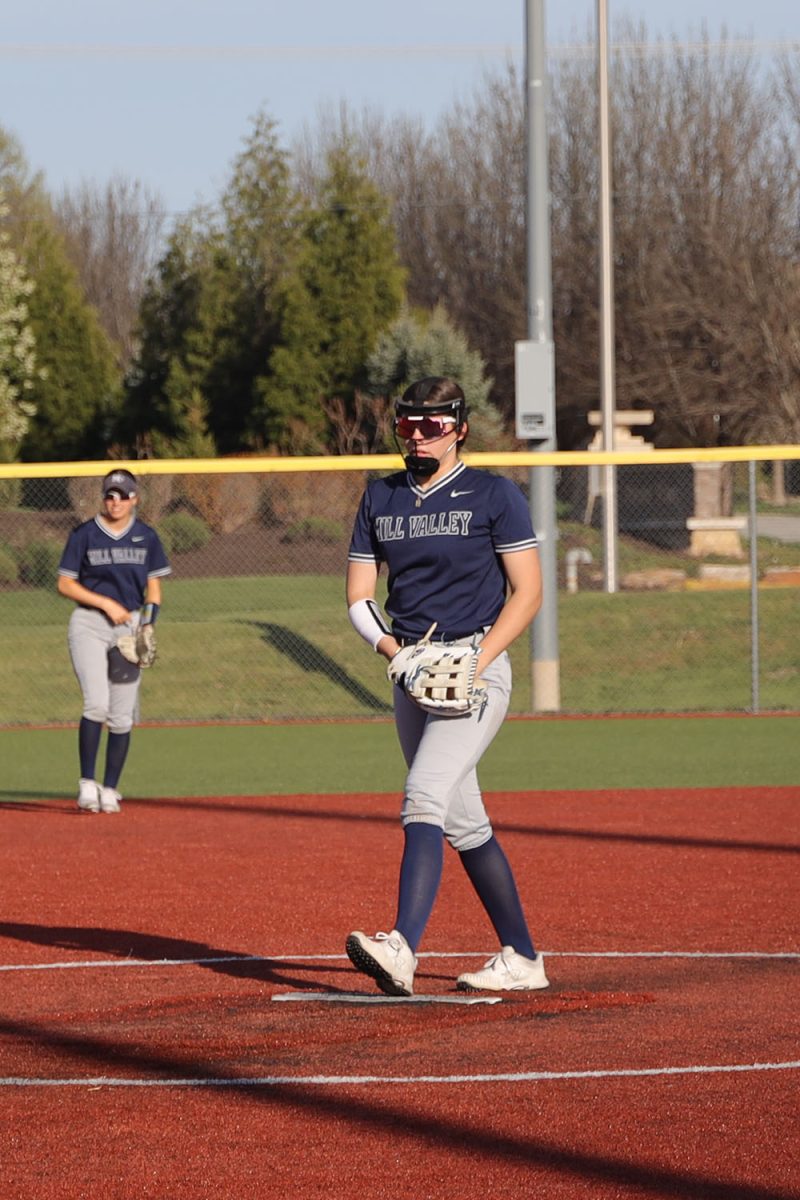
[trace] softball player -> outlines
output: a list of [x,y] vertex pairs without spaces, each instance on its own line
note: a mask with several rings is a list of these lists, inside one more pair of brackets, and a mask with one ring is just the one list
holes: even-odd
[[[541,580],[537,544],[524,496],[511,481],[467,467],[458,456],[468,431],[465,395],[457,382],[436,376],[412,384],[395,406],[394,435],[404,443],[406,471],[368,484],[357,513],[348,557],[347,598],[350,619],[357,632],[388,661],[403,647],[419,641],[436,621],[434,640],[480,647],[477,671],[488,692],[481,709],[457,717],[423,712],[396,682],[393,691],[396,728],[408,769],[401,813],[404,837],[396,915],[393,930],[370,937],[356,930],[345,945],[352,963],[389,995],[412,995],[417,950],[436,898],[442,872],[445,839],[455,850],[497,934],[501,948],[480,970],[458,976],[458,990],[530,990],[548,987],[541,954],[535,952],[510,867],[486,814],[476,772],[477,765],[502,724],[510,699],[511,673],[507,647],[531,622],[541,603]],[[374,600],[380,564],[388,568],[387,624]]]
[[[71,661],[83,695],[83,713],[79,727],[80,776],[77,805],[82,812],[119,813],[121,796],[117,788],[129,747],[132,726],[136,720],[141,668],[125,659],[116,647],[118,636],[134,634],[140,621],[155,622],[161,601],[161,580],[171,569],[158,536],[152,528],[136,518],[137,482],[130,472],[120,469],[107,473],[102,486],[102,512],[75,528],[68,538],[58,569],[58,593],[77,603],[69,622],[68,643]],[[103,725],[108,724],[107,752],[102,786],[94,777]]]

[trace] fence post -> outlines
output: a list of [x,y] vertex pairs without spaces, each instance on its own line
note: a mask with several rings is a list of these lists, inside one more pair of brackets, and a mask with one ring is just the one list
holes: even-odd
[[760,709],[759,678],[760,674],[759,655],[759,611],[758,588],[757,506],[756,463],[752,458],[748,463],[749,505],[749,543],[750,577],[751,675],[751,711],[756,715]]

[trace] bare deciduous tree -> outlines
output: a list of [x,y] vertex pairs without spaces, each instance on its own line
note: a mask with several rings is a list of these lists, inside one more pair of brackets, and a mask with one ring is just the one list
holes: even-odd
[[337,453],[346,455],[359,454],[385,453],[391,439],[392,421],[392,411],[384,397],[374,397],[356,389],[350,405],[339,396],[321,397],[321,403],[334,437],[334,448]]
[[116,348],[120,367],[126,370],[136,350],[135,331],[138,312],[146,281],[160,251],[165,219],[163,202],[139,182],[116,175],[104,187],[86,182],[74,189],[66,189],[54,204],[55,214],[70,256],[78,272],[88,300],[98,311],[102,325]]
[[[782,281],[796,276],[799,187],[797,156],[786,135],[786,109],[766,68],[736,46],[724,45],[685,52],[676,45],[651,47],[651,54],[618,54],[612,74],[612,99],[617,400],[619,407],[656,409],[656,439],[663,444],[709,445],[770,437],[788,441],[797,434],[798,376],[790,331],[800,323],[800,297]],[[563,65],[555,82],[554,161],[554,279],[560,415],[573,415],[573,430],[597,385],[596,260],[597,166],[593,146],[597,110],[586,65],[574,61]],[[641,46],[647,37],[639,28],[626,39]]]
[[[800,436],[800,365],[798,361],[800,228],[800,73],[797,55],[770,63],[733,42],[703,43],[688,50],[676,42],[650,42],[644,27],[622,24],[616,32],[629,49],[616,52],[611,71],[617,402],[620,407],[655,409],[658,443],[707,445],[752,440],[794,440]],[[429,310],[441,303],[484,360],[494,382],[492,400],[509,421],[514,408],[513,343],[526,334],[524,83],[512,67],[486,80],[470,103],[456,104],[430,134],[412,121],[340,112],[318,128],[318,139],[353,138],[380,186],[391,195],[400,254],[408,271],[408,302]],[[593,59],[576,57],[557,60],[550,83],[550,137],[554,324],[560,445],[578,445],[588,437],[587,412],[599,405],[598,172],[597,91]],[[314,148],[308,142],[298,159],[309,187],[314,179]]]
[[[786,383],[769,363],[775,359],[776,341],[782,342],[780,356],[790,352],[780,328],[797,327],[800,311],[797,294],[776,286],[797,254],[797,234],[794,225],[800,193],[797,160],[781,136],[781,114],[773,85],[750,57],[722,52],[689,56],[676,53],[659,87],[664,134],[655,140],[663,166],[650,189],[650,209],[638,215],[638,241],[647,222],[654,224],[658,245],[638,275],[647,278],[655,301],[646,307],[623,303],[631,288],[622,293],[620,311],[629,313],[638,331],[651,333],[639,342],[645,352],[652,347],[656,364],[669,368],[659,376],[653,371],[647,387],[658,409],[662,437],[698,444],[745,441],[763,435],[766,408],[777,418],[779,395]],[[775,420],[787,441],[797,423]]]

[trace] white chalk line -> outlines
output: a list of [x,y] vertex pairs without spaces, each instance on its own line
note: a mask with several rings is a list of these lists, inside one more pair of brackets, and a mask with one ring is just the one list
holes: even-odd
[[[134,958],[70,961],[28,964],[0,964],[0,972],[116,968],[137,967],[141,968],[220,964],[227,963],[250,963],[267,962],[276,964],[298,962],[348,961],[346,954],[312,954],[232,955],[186,958],[140,959]],[[762,952],[758,951],[553,951],[541,950],[543,957],[620,959],[711,959],[800,960],[800,951]],[[420,952],[417,958],[442,959],[486,958],[486,948],[480,951],[464,951],[454,952],[436,951]]]
[[71,1087],[94,1088],[106,1087],[169,1088],[257,1087],[344,1086],[492,1083],[529,1083],[574,1080],[669,1077],[796,1070],[800,1067],[800,1061],[740,1064],[694,1065],[633,1069],[607,1069],[576,1071],[543,1071],[488,1074],[374,1076],[370,1075],[334,1076],[317,1075],[303,1076],[270,1076],[218,1078],[133,1079],[104,1076],[80,1078],[36,1078],[14,1077],[0,1078],[0,1087]]
[[410,996],[368,995],[361,993],[325,993],[304,992],[278,993],[271,996],[271,1001],[298,1002],[312,1002],[379,1005],[394,1004],[435,1004],[458,1005],[493,1004],[502,1003],[503,996],[453,996],[426,994],[415,994]]

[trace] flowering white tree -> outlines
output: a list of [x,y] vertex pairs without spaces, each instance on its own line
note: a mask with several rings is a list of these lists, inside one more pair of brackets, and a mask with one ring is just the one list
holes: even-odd
[[[28,323],[27,299],[35,286],[26,276],[10,246],[7,233],[0,227],[0,460],[13,458],[35,412],[35,405],[27,398],[37,374],[34,335]],[[0,223],[6,217],[8,211],[0,197]]]

